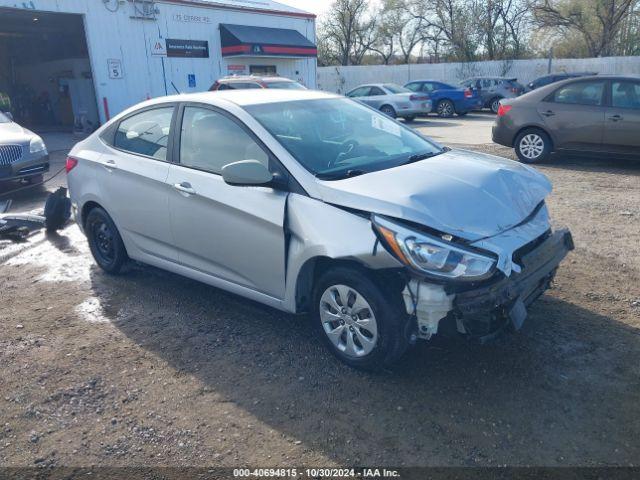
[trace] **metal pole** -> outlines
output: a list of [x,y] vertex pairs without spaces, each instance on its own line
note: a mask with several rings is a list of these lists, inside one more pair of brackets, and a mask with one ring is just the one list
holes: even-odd
[[552,46],[549,50],[548,67],[548,72],[546,73],[550,74],[552,69],[553,50],[553,48]]

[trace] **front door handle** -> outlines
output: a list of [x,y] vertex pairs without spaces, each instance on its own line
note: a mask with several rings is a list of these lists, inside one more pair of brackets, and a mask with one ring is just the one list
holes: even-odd
[[623,120],[623,116],[618,114],[614,114],[616,115],[609,116],[608,119],[614,122],[617,122]]
[[179,191],[183,193],[191,195],[195,195],[196,193],[195,189],[193,189],[190,183],[186,182],[180,182],[182,183],[178,183],[174,184],[174,188]]
[[542,115],[546,117],[550,117],[555,115],[555,111],[554,113],[552,110],[548,110],[542,113]]

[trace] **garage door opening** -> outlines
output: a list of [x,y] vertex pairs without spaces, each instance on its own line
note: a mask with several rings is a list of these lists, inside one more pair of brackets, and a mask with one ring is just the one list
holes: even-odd
[[78,15],[40,12],[35,10],[20,10],[0,8],[0,110],[10,112],[19,124],[36,131],[65,131],[80,130],[88,133],[98,127],[99,121],[94,87],[82,16]]

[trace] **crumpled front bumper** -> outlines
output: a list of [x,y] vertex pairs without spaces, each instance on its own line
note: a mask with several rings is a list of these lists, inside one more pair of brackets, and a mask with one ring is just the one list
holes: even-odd
[[519,330],[527,316],[526,308],[549,288],[559,264],[574,247],[572,236],[568,229],[555,231],[530,251],[522,255],[517,262],[522,267],[519,273],[513,272],[509,276],[483,287],[456,293],[452,314],[456,321],[458,331],[476,338],[481,341],[486,341],[495,337],[508,327]]

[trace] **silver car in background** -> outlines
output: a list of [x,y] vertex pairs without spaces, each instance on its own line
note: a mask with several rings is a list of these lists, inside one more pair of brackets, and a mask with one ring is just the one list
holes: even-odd
[[362,85],[348,92],[346,96],[354,99],[379,110],[391,118],[401,117],[408,121],[412,121],[418,116],[427,116],[431,111],[433,105],[431,99],[427,94],[419,92],[417,93],[406,88],[395,84],[369,84]]
[[570,232],[552,230],[545,201],[552,188],[546,177],[527,166],[493,156],[445,148],[400,123],[351,99],[315,91],[262,89],[254,92],[227,91],[165,97],[142,103],[120,114],[73,148],[67,161],[68,183],[74,215],[99,266],[108,273],[118,273],[129,258],[195,279],[287,312],[311,314],[317,334],[340,360],[356,368],[377,369],[393,363],[418,339],[428,340],[435,334],[461,335],[484,342],[506,329],[519,329],[527,315],[527,307],[549,287],[560,262],[572,247]]
[[14,122],[9,114],[0,112],[0,181],[18,179],[25,179],[31,182],[37,182],[42,180],[42,175],[49,170],[49,155],[42,138],[29,130]]

